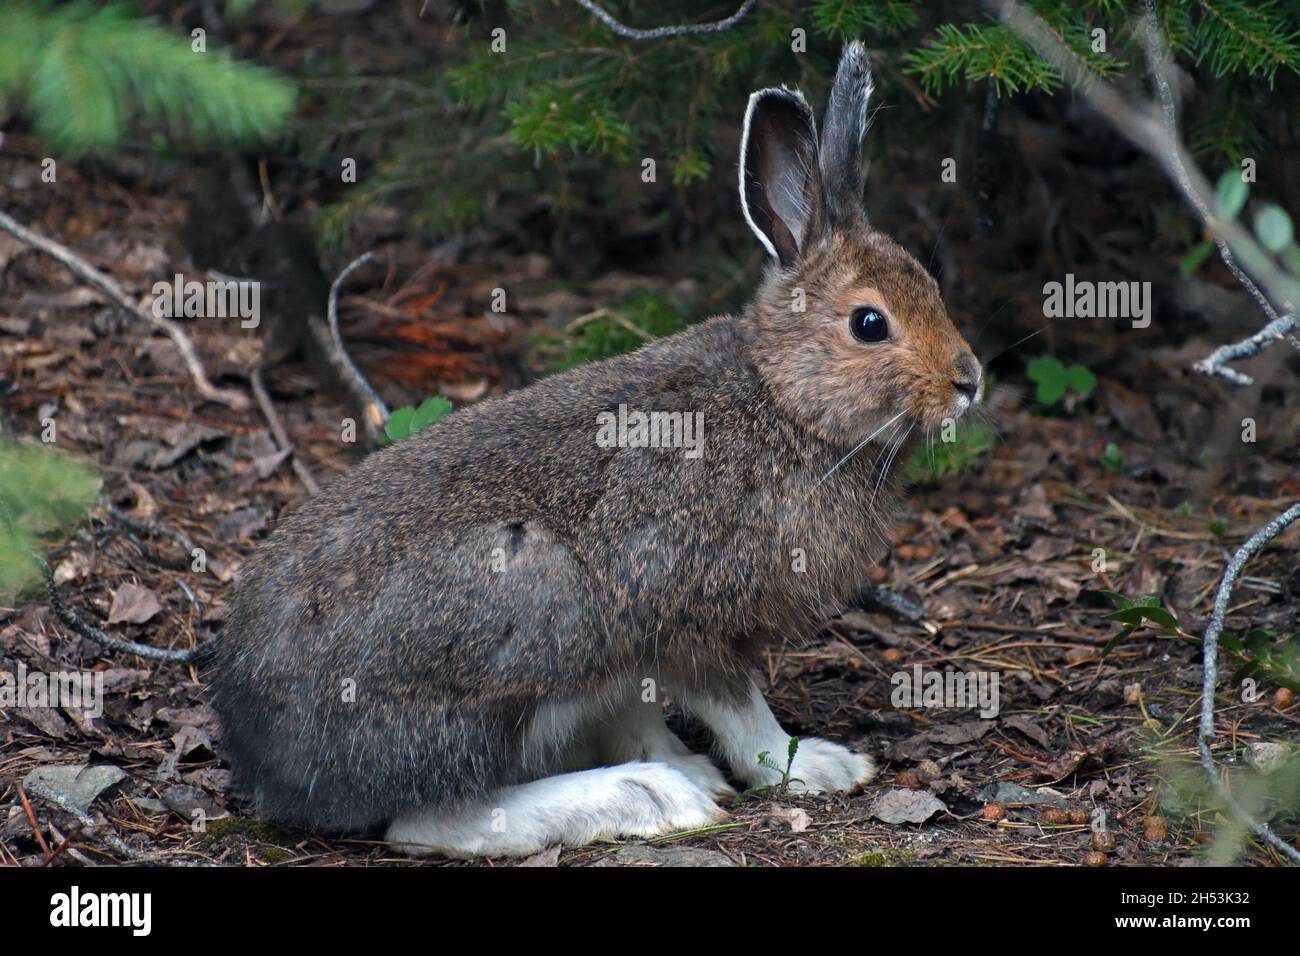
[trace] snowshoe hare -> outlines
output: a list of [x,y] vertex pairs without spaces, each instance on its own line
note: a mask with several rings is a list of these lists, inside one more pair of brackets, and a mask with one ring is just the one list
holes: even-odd
[[[918,437],[965,413],[980,397],[982,369],[947,316],[935,283],[915,259],[865,220],[861,147],[872,85],[866,50],[853,42],[839,64],[819,146],[812,111],[799,93],[783,88],[759,90],[749,98],[740,153],[740,206],[772,262],[752,303],[740,315],[716,317],[624,356],[580,367],[455,413],[413,437],[372,455],[284,520],[242,570],[212,673],[227,755],[265,818],[334,832],[387,827],[387,841],[404,851],[461,857],[525,855],[554,844],[659,834],[707,825],[723,816],[714,799],[733,791],[710,757],[691,753],[664,723],[665,693],[710,732],[733,780],[750,787],[781,780],[760,754],[784,767],[790,738],[775,720],[751,675],[761,647],[814,632],[824,616],[852,598],[882,540],[893,496],[888,466]],[[874,777],[872,760],[831,741],[800,739],[790,785],[812,791],[850,790]]]

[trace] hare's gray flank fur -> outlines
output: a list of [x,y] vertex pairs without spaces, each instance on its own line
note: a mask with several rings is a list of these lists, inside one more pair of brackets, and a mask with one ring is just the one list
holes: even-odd
[[[860,149],[870,78],[864,50],[850,44],[837,76],[820,149],[808,104],[787,89],[755,93],[747,112],[739,191],[747,220],[776,260],[744,313],[714,318],[627,355],[584,366],[465,409],[362,462],[285,519],[241,571],[212,675],[227,757],[265,817],[328,830],[362,830],[385,825],[395,846],[464,856],[529,853],[552,843],[664,832],[711,822],[728,784],[707,758],[692,754],[664,725],[660,701],[665,691],[712,733],[733,778],[747,785],[774,781],[757,754],[785,754],[788,741],[750,676],[759,648],[803,636],[854,593],[883,537],[892,496],[886,470],[914,433],[960,415],[978,398],[979,366],[947,317],[934,282],[908,253],[866,223],[860,195]],[[637,412],[704,413],[703,453],[597,443],[598,417],[622,405]],[[809,737],[801,741],[792,775],[810,789],[847,789],[871,778],[871,761],[839,745]],[[854,324],[869,313],[875,323],[869,337]]]

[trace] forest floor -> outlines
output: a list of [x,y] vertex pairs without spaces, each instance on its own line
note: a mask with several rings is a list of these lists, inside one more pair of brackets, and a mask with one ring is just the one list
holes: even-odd
[[[1199,634],[1230,549],[1283,505],[1257,489],[1297,491],[1295,471],[1259,458],[1224,475],[1208,513],[1171,505],[1186,481],[1135,432],[1165,429],[1150,403],[1102,376],[1101,392],[1121,396],[1048,415],[1012,391],[994,390],[1001,438],[980,468],[915,488],[876,581],[920,603],[927,617],[918,623],[869,606],[837,617],[808,646],[771,653],[766,662],[772,707],[793,734],[827,736],[875,754],[883,771],[863,792],[848,796],[802,796],[777,790],[740,797],[728,823],[706,832],[637,844],[566,848],[534,862],[579,865],[681,863],[917,865],[1081,864],[1097,840],[1112,865],[1180,865],[1211,853],[1219,819],[1193,765],[1201,673],[1198,642],[1141,630],[1102,655],[1117,629],[1101,590],[1160,595],[1190,634]],[[260,418],[198,401],[167,340],[114,313],[57,263],[8,239],[0,239],[0,265],[9,283],[0,336],[9,425],[19,434],[36,434],[47,416],[58,421],[59,444],[95,459],[104,480],[102,505],[77,535],[50,553],[59,589],[84,618],[121,637],[160,647],[185,648],[219,636],[230,584],[242,560],[306,492]],[[126,774],[94,804],[109,829],[150,862],[272,865],[407,862],[372,840],[324,838],[260,824],[231,786],[201,670],[109,652],[69,632],[40,594],[0,612],[0,658],[9,671],[102,670],[107,698],[101,717],[48,709],[10,710],[0,728],[0,858],[38,866],[47,853],[97,863],[121,856],[65,812],[19,793],[19,783],[37,766],[113,764]],[[74,246],[143,297],[151,276],[189,270],[156,227],[181,218],[173,196],[127,196],[111,184],[86,180],[72,202],[21,203],[13,214]],[[300,459],[322,483],[360,454],[337,440],[344,407],[317,388],[307,366],[288,365],[271,379],[273,395]],[[1230,629],[1294,627],[1300,592],[1294,529],[1253,565],[1234,602]],[[918,667],[998,674],[1001,709],[989,720],[974,710],[894,706],[890,676]],[[1225,682],[1217,700],[1220,759],[1237,764],[1252,742],[1296,738],[1300,709],[1277,704],[1267,686],[1252,703]],[[213,374],[238,382],[254,357],[233,319],[188,322]],[[924,823],[887,823],[875,817],[881,795],[896,788],[937,797]],[[206,571],[191,571],[178,532],[208,554]],[[1125,459],[1121,467],[1100,463],[1111,442]],[[1250,844],[1247,858],[1265,864],[1275,856]],[[521,314],[545,313],[523,294]],[[18,162],[9,159],[0,177],[19,177]],[[1105,571],[1093,571],[1097,548],[1105,551]],[[1113,838],[1093,836],[1099,819]],[[347,315],[365,310],[347,298]]]
[[[1248,366],[1259,386],[1239,394],[1189,373],[1191,362],[1258,325],[1222,270],[1180,282],[1171,253],[1108,221],[1124,203],[1097,204],[1117,175],[1091,158],[1053,186],[1078,214],[1045,228],[1041,205],[1007,212],[1002,243],[904,235],[954,260],[966,282],[948,306],[984,358],[982,301],[1018,299],[1022,309],[989,333],[1002,346],[1019,337],[1019,318],[1043,318],[1035,281],[1007,268],[1051,238],[1060,273],[1072,268],[1071,249],[1122,257],[1134,274],[1176,276],[1159,292],[1198,322],[1152,328],[1147,338],[1086,342],[1086,330],[1060,327],[1032,343],[1040,352],[1084,354],[1100,382],[1091,394],[1044,410],[1029,395],[1019,354],[998,363],[990,403],[1001,437],[971,469],[915,485],[874,581],[924,608],[919,622],[868,604],[830,621],[809,644],[767,655],[768,700],[793,734],[828,737],[875,755],[881,775],[856,795],[806,796],[778,789],[739,796],[726,822],[705,832],[544,852],[533,865],[1187,865],[1232,857],[1271,866],[1279,856],[1226,827],[1194,759],[1202,674],[1199,642],[1225,562],[1246,536],[1300,495],[1300,466],[1293,446],[1300,400],[1294,369],[1273,359]],[[87,621],[125,639],[170,649],[219,640],[232,580],[246,557],[308,492],[261,415],[201,401],[168,340],[119,312],[55,261],[0,234],[0,391],[6,430],[32,437],[53,417],[60,447],[93,459],[104,481],[100,503],[77,533],[47,552],[61,596]],[[255,821],[246,796],[233,791],[202,669],[110,652],[65,627],[41,591],[0,610],[0,669],[102,672],[106,697],[102,716],[51,708],[0,710],[0,864],[145,862],[235,865],[463,865],[399,858],[374,839],[324,838]],[[367,371],[398,404],[429,393],[429,381],[459,404],[524,383],[545,370],[536,332],[557,329],[627,291],[643,288],[703,299],[686,284],[616,270],[588,283],[564,282],[548,256],[492,240],[437,248],[392,228],[382,245],[388,273],[364,272],[341,299],[342,326]],[[0,157],[4,211],[110,272],[142,303],[161,276],[205,277],[185,236],[199,184],[149,161],[59,166],[59,189],[43,186],[36,141],[11,134]],[[339,436],[351,409],[304,361],[268,368],[266,383],[300,462],[324,485],[364,454]],[[1251,744],[1300,738],[1300,708],[1265,681],[1254,696],[1223,680],[1216,700],[1217,757],[1249,786]],[[1299,525],[1252,563],[1234,596],[1228,631],[1300,629]],[[895,705],[891,677],[918,667],[998,676],[999,712]],[[184,319],[214,380],[247,393],[267,340],[241,331],[236,319]],[[92,827],[21,786],[38,767],[115,766],[90,806]],[[1141,629],[1103,653],[1120,629],[1104,591],[1159,598],[1178,618],[1183,636]],[[487,299],[503,275],[512,279],[509,315],[493,317]],[[1260,442],[1246,448],[1238,439],[1243,415],[1260,417]],[[204,549],[207,567],[193,570],[190,547]],[[1298,838],[1295,819],[1277,826],[1288,841]]]

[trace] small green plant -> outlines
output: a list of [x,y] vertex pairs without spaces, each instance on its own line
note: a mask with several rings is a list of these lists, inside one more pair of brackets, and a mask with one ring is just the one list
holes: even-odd
[[1233,683],[1238,684],[1249,678],[1262,682],[1285,687],[1293,691],[1300,691],[1300,632],[1285,635],[1278,631],[1266,628],[1252,628],[1243,636],[1224,634],[1219,641],[1224,650],[1236,659],[1237,666],[1232,678]]
[[99,476],[91,466],[68,454],[44,447],[2,442],[0,446],[0,596],[16,596],[39,579],[39,569],[34,557],[40,539],[64,532],[82,519],[97,497],[101,484]]
[[1103,594],[1116,606],[1117,610],[1104,616],[1106,620],[1118,622],[1123,625],[1123,629],[1106,643],[1101,652],[1101,656],[1106,656],[1122,641],[1141,628],[1149,628],[1164,636],[1191,637],[1182,631],[1174,614],[1163,607],[1159,597],[1153,595],[1130,599],[1114,591],[1102,590]]
[[936,440],[917,448],[907,466],[907,478],[913,481],[936,481],[977,471],[983,459],[993,448],[997,439],[996,433],[991,427],[981,424],[960,427],[954,441],[947,442]]
[[417,407],[406,406],[393,410],[386,421],[381,444],[390,444],[407,438],[444,417],[452,411],[452,405],[448,400],[440,396],[434,396],[427,399]]
[[[764,751],[758,754],[757,760],[759,765],[764,768],[781,774],[781,780],[774,786],[780,789],[788,787],[791,782],[796,779],[791,777],[791,769],[798,749],[799,741],[797,737],[792,736],[789,741],[787,753],[787,760],[784,767],[775,762],[768,751]],[[766,787],[759,787],[750,792],[757,792],[766,789]]]
[[686,324],[679,306],[674,300],[654,292],[642,291],[630,296],[615,308],[597,310],[572,322],[564,335],[542,336],[543,341],[563,349],[561,353],[551,364],[553,369],[562,370],[632,351],[649,341],[681,331]]
[[1039,403],[1047,408],[1063,402],[1069,394],[1076,401],[1086,398],[1097,386],[1096,376],[1084,366],[1077,364],[1066,366],[1060,360],[1050,356],[1042,356],[1030,362],[1026,370],[1027,377],[1037,385],[1036,396]]
[[1117,473],[1122,472],[1125,466],[1125,460],[1121,451],[1114,442],[1109,442],[1098,459],[1102,467],[1110,471]]

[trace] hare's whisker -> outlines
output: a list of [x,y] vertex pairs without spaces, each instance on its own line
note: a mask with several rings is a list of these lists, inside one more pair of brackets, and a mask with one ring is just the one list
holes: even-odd
[[910,423],[897,440],[893,442],[890,452],[881,471],[872,495],[872,502],[874,503],[887,478],[888,473],[895,457],[907,439],[914,427],[914,423]]
[[1057,322],[1053,321],[1032,332],[1018,340],[1010,346],[990,358],[982,363],[985,367],[1030,339],[1052,328]]
[[977,347],[982,335],[994,318],[1001,314],[1010,304],[1010,300],[1007,300],[987,317],[978,329],[974,340],[971,344],[972,351]]
[[879,428],[856,446],[833,467],[817,482],[818,486],[828,478],[867,444],[904,415],[905,411],[900,413]]

